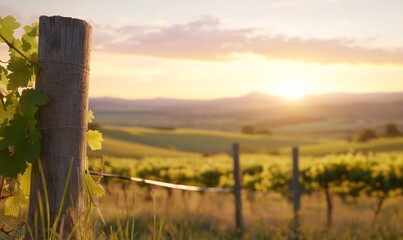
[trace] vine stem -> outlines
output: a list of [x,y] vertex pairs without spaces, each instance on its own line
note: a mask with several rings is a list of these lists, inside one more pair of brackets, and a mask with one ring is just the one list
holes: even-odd
[[[0,185],[0,201],[8,198],[14,196],[14,194],[10,192],[7,188],[4,188],[4,182],[5,178],[3,175],[2,178]],[[9,195],[5,196],[6,195],[2,195],[3,189],[8,192]]]
[[0,185],[0,198],[1,200],[3,196],[2,195],[4,183],[4,176],[2,176],[2,179]]
[[0,100],[2,104],[3,107],[5,103],[5,102],[3,98],[5,97],[1,92],[0,95]]
[[11,233],[15,231],[16,230],[11,230],[7,231],[5,228],[5,225],[4,225],[0,228],[0,232],[4,233],[6,235],[11,237]]
[[383,204],[386,199],[386,196],[385,195],[380,197],[379,196],[377,206],[375,211],[371,226],[373,228],[375,226],[376,220],[381,210]]
[[2,35],[0,33],[0,38],[7,44],[9,48],[13,49],[18,53],[32,65],[30,66],[38,64],[36,63],[38,62],[33,61],[30,59],[23,53],[18,49],[11,43]]

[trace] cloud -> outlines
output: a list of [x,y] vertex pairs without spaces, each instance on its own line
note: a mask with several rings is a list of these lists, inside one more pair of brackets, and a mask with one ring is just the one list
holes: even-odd
[[3,18],[10,15],[14,17],[17,21],[23,25],[31,25],[32,22],[37,22],[38,20],[38,16],[35,16],[26,14],[22,14],[14,8],[10,6],[2,4],[0,4],[0,16]]
[[20,14],[19,14],[12,8],[6,5],[2,4],[0,4],[0,16],[3,18],[9,15],[11,15],[15,17],[20,17]]
[[324,63],[328,64],[335,63],[348,63],[352,64],[359,63],[382,64],[403,64],[403,48],[388,50],[381,48],[369,48],[360,46],[356,40],[336,39],[307,39],[282,35],[266,35],[259,33],[259,29],[250,28],[234,29],[221,29],[219,20],[211,17],[204,17],[195,21],[187,23],[161,27],[139,26],[130,26],[116,27],[99,25],[94,27],[94,43],[95,49],[107,51],[139,55],[145,55],[166,58],[221,61],[226,60],[231,60],[235,54],[250,53],[263,56],[269,59],[282,59]]
[[323,5],[331,4],[335,4],[343,2],[346,2],[346,0],[284,0],[276,2],[271,6],[278,7],[283,7],[302,6]]

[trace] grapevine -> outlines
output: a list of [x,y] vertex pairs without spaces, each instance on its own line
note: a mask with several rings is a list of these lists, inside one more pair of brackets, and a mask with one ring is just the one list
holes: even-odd
[[[355,198],[362,196],[368,196],[379,199],[375,207],[373,222],[379,213],[385,200],[392,197],[401,196],[403,192],[403,152],[388,152],[390,153],[329,155],[321,157],[301,157],[299,174],[302,194],[310,194],[314,192],[323,192],[327,199],[329,225],[331,221],[333,209],[332,199],[337,195],[343,199],[348,197]],[[232,158],[226,154],[207,157],[177,158],[146,157],[142,159],[132,159],[106,158],[105,171],[123,175],[145,178],[179,184],[206,187],[232,188],[234,184],[232,173]],[[269,192],[276,192],[288,198],[291,196],[291,158],[287,156],[274,156],[252,154],[241,156],[241,167],[243,171],[243,189],[248,191]]]

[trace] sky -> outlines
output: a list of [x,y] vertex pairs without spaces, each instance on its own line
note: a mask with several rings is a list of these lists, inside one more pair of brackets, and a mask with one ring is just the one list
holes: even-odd
[[332,92],[352,92],[357,93],[403,91],[403,1],[399,0],[188,0],[117,0],[113,1],[99,0],[16,0],[10,1],[0,0],[0,17],[11,15],[24,25],[38,20],[40,15],[58,15],[83,19],[89,22],[93,29],[90,81],[90,97],[116,97],[132,99],[155,98],[208,99],[239,96],[255,91],[295,98],[307,94],[318,94]]

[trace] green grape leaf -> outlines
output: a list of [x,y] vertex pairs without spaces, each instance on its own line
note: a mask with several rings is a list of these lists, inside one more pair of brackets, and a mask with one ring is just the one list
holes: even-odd
[[22,58],[12,57],[9,62],[7,69],[12,72],[8,75],[10,81],[8,85],[8,88],[14,90],[18,89],[20,87],[26,87],[31,77],[31,70],[27,65],[27,64],[26,60]]
[[87,135],[87,139],[89,147],[90,145],[91,150],[98,150],[102,149],[102,143],[103,139],[102,137],[102,133],[101,133],[97,130],[88,130]]
[[1,74],[0,77],[0,94],[4,96],[6,96],[8,93],[7,84],[8,86],[8,80],[6,76],[6,75]]
[[[20,23],[16,22],[15,18],[11,16],[8,16],[3,19],[0,19],[0,35],[2,35],[8,42],[12,42],[12,41],[14,38],[13,33],[14,35],[14,30],[20,27]],[[0,38],[0,42],[4,42],[5,41]]]
[[17,143],[14,145],[15,151],[13,157],[21,160],[25,160],[30,163],[39,156],[40,152],[40,135],[39,131],[36,127],[36,121],[34,120],[30,120],[32,121],[29,121],[27,126],[26,131],[25,141],[21,141]]
[[14,195],[13,197],[9,197],[5,202],[5,208],[4,215],[9,216],[18,217],[20,213],[20,209],[28,207],[28,198],[24,193],[22,190],[17,190]]
[[38,49],[38,45],[36,37],[37,37],[38,33],[38,25],[39,24],[35,23],[31,25],[33,26],[26,26],[23,28],[25,32],[21,39],[22,39],[22,50],[25,52],[29,53],[34,52]]
[[23,51],[26,52],[27,52],[32,49],[32,45],[29,40],[27,40],[24,38],[22,38],[22,44],[21,46]]
[[23,44],[21,40],[19,39],[12,39],[14,40],[10,43],[12,44],[14,48],[9,48],[9,54],[10,58],[19,58],[21,57],[20,53],[15,50],[17,49],[21,51],[22,47],[22,43]]
[[24,26],[23,28],[25,32],[25,36],[26,35],[30,37],[33,38],[37,37],[39,32],[38,33],[39,25],[36,21],[34,24],[33,22],[31,26]]
[[39,146],[39,139],[37,145],[34,145],[30,142],[26,140],[29,136],[30,124],[28,120],[17,113],[14,117],[5,128],[4,132],[2,134],[3,139],[0,140],[0,166],[2,166],[0,169],[0,175],[8,177],[16,178],[19,173],[23,173],[26,169],[27,165],[26,161],[30,162],[37,157],[32,154],[35,153],[39,153],[39,149],[31,150]]
[[93,178],[91,177],[89,173],[86,173],[84,177],[85,177],[85,182],[88,190],[91,195],[96,195],[94,196],[102,197],[104,194],[105,196],[105,191],[101,184],[99,182],[95,182]]
[[[33,89],[26,89],[34,86],[35,76],[39,67],[24,58],[38,59],[38,23],[23,27],[24,32],[21,39],[14,39],[14,31],[21,26],[11,15],[4,18],[0,18],[0,43],[6,42],[9,46],[9,56],[7,68],[0,66],[0,95],[1,99],[0,106],[0,175],[12,178],[18,178],[21,183],[19,190],[25,193],[29,193],[29,175],[30,169],[27,169],[27,163],[31,162],[39,156],[40,150],[40,133],[36,126],[35,114],[38,110],[38,106],[43,105],[48,101],[47,96]],[[15,205],[11,199],[9,202],[10,209]],[[11,215],[15,215],[15,210],[9,210]],[[15,202],[18,196],[13,198]]]
[[[31,61],[38,63],[36,62],[40,61],[38,59],[38,53],[36,48],[35,52],[31,53],[30,58],[31,56]],[[35,64],[33,67],[34,67],[34,73],[36,76],[39,72],[39,64]]]
[[6,100],[5,105],[7,107],[11,105],[17,105],[18,101],[17,93],[15,91],[14,94],[10,94],[6,96]]
[[87,115],[87,117],[88,123],[92,123],[95,118],[92,110],[88,110]]
[[30,195],[30,188],[31,176],[32,164],[28,164],[28,166],[23,174],[18,174],[18,182],[20,183],[20,187],[24,194],[28,196]]
[[[4,122],[6,120],[11,120],[13,118],[16,111],[15,105],[13,104],[11,104],[6,107],[6,110],[4,110],[4,106],[2,106],[0,108],[0,124]],[[0,105],[2,105],[2,103],[0,103]]]
[[[10,155],[9,150],[10,149],[6,148],[1,150],[0,151],[0,167],[1,165],[0,171],[0,175],[4,176],[5,177],[10,177],[15,178],[19,172],[22,172],[26,167],[26,163],[16,162],[15,163]],[[6,138],[4,138],[0,141],[2,141]]]
[[26,89],[22,91],[19,106],[20,104],[22,114],[27,117],[30,118],[34,119],[35,114],[38,110],[38,106],[46,104],[49,100],[47,96],[43,93],[33,89]]
[[0,74],[2,74],[2,73],[6,75],[7,75],[7,69],[0,65]]
[[10,146],[12,146],[19,141],[22,141],[25,137],[25,130],[27,126],[27,122],[25,118],[19,114],[15,114],[13,119],[10,121],[3,134],[4,139],[0,141],[0,150],[4,149]]

